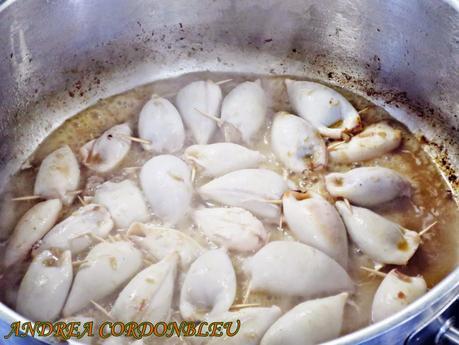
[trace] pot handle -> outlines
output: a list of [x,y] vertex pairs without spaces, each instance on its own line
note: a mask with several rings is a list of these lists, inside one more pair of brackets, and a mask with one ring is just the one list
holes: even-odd
[[428,321],[410,335],[405,342],[406,345],[420,345],[424,344],[447,345],[459,345],[459,330],[457,327],[459,320],[459,296],[445,307],[437,314],[436,314]]
[[455,317],[450,318],[445,324],[446,328],[445,329],[442,333],[439,333],[440,337],[441,344],[445,343],[446,344],[459,344],[459,329],[454,326]]

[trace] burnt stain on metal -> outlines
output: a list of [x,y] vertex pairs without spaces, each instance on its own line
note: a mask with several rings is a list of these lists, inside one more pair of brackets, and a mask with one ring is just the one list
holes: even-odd
[[[438,128],[447,135],[431,138],[434,140],[429,140],[424,136],[420,139],[422,144],[431,149],[435,154],[430,155],[443,175],[457,195],[459,195],[459,177],[454,164],[451,160],[451,156],[447,148],[449,146],[455,146],[459,137],[459,130],[456,126],[445,127],[447,117],[443,111],[427,104],[411,99],[407,92],[398,90],[382,89],[376,85],[375,80],[379,80],[378,76],[381,69],[381,59],[376,55],[368,62],[364,64],[367,67],[369,75],[364,78],[356,77],[353,71],[337,72],[334,65],[327,62],[324,54],[318,54],[313,61],[319,68],[316,75],[322,74],[320,72],[328,69],[327,76],[330,82],[335,82],[340,86],[350,90],[354,89],[359,90],[364,93],[371,99],[375,98],[380,99],[385,103],[392,106],[405,109],[415,116],[421,119],[425,123],[433,129]],[[453,114],[454,119],[458,117],[458,114]]]

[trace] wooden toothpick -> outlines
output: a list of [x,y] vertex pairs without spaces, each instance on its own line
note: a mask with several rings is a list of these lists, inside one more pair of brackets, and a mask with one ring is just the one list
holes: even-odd
[[103,307],[94,301],[92,300],[90,300],[90,302],[95,308],[101,312],[108,318],[111,320],[113,320],[113,319],[109,312]]
[[77,197],[80,202],[83,206],[87,206],[88,205],[86,201],[79,195],[77,195]]
[[232,81],[234,79],[227,79],[220,81],[214,83],[217,85],[221,85]]
[[247,286],[246,291],[244,295],[242,300],[242,304],[247,304],[248,299],[251,292],[251,286],[252,284],[250,280]]
[[348,199],[344,198],[343,201],[347,207],[349,211],[352,215],[353,211],[352,213],[352,207]]
[[240,309],[252,307],[259,307],[262,305],[259,303],[243,303],[239,304],[235,304],[230,307],[230,311],[238,310]]
[[193,108],[202,115],[206,117],[215,121],[220,128],[223,124],[225,122],[221,119],[217,117],[206,113],[196,108]]
[[334,150],[338,147],[346,142],[347,141],[337,141],[339,142],[334,142],[327,146],[327,150],[329,151],[333,151]]
[[360,269],[361,269],[377,276],[382,277],[383,277],[383,278],[387,276],[387,274],[374,269],[369,268],[364,266],[361,266]]
[[28,196],[17,197],[10,199],[13,201],[26,201],[33,200],[42,199],[42,197],[38,195],[30,195]]
[[419,232],[419,236],[422,237],[432,229],[438,222],[439,221],[436,221],[426,227],[422,230]]
[[358,111],[358,114],[360,114],[364,112],[365,112],[371,108],[371,106],[368,106]]
[[127,135],[120,133],[118,133],[115,135],[125,139],[144,144],[151,144],[151,141],[149,140],[144,139]]

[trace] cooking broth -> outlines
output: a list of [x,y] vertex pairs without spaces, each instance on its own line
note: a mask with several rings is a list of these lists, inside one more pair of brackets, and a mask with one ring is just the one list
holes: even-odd
[[[35,176],[41,161],[50,153],[66,143],[76,154],[82,145],[100,135],[111,126],[127,121],[136,134],[138,115],[143,106],[154,93],[166,98],[175,104],[175,95],[180,88],[194,80],[209,79],[216,81],[232,79],[221,85],[224,96],[241,81],[261,79],[263,88],[271,101],[268,112],[266,124],[252,148],[261,152],[269,159],[261,165],[293,180],[301,191],[312,190],[326,193],[323,181],[319,173],[292,174],[287,171],[274,155],[270,147],[270,131],[273,115],[278,111],[284,110],[292,113],[284,85],[284,77],[207,73],[195,73],[172,79],[158,81],[100,101],[93,106],[70,118],[48,137],[36,150],[22,170],[12,177],[3,201],[1,236],[6,239],[20,216],[37,201],[11,201],[12,196],[32,195]],[[406,266],[397,268],[409,275],[423,275],[430,289],[456,267],[458,260],[459,236],[459,212],[451,192],[432,160],[423,149],[419,140],[400,123],[394,120],[383,108],[376,106],[367,100],[346,90],[335,88],[348,99],[357,110],[364,110],[361,114],[364,126],[386,119],[391,126],[401,130],[403,134],[403,142],[399,148],[376,159],[350,164],[329,164],[326,172],[339,172],[362,166],[378,166],[391,168],[409,178],[415,188],[411,198],[401,198],[371,209],[408,229],[419,231],[434,222],[438,222],[424,239],[417,251]],[[349,252],[350,258],[348,272],[358,287],[346,306],[342,335],[369,325],[372,299],[381,279],[361,270],[360,266],[372,267],[373,262],[351,244]],[[96,187],[107,180],[120,181],[126,178],[138,181],[139,168],[154,155],[142,149],[140,144],[132,143],[129,154],[115,171],[108,174],[97,174],[80,164],[82,196],[92,197]],[[7,271],[0,271],[0,297],[3,302],[14,309],[16,294],[20,282],[30,260]],[[303,300],[274,296],[262,293],[251,293],[246,303],[258,303],[263,306],[279,305],[284,312]],[[235,304],[242,303],[247,287],[247,278],[240,267],[246,256],[230,254],[237,274],[237,294]],[[206,248],[215,248],[188,218],[176,227],[193,237]],[[291,239],[286,223],[280,227],[270,224],[264,224],[270,235],[270,240]],[[96,308],[90,307],[78,314],[94,317],[98,321],[105,320],[106,316]],[[60,217],[60,221],[82,205],[76,198],[72,205],[65,206]],[[147,343],[184,344],[180,339],[150,338]],[[120,290],[98,303],[109,311]],[[178,293],[173,304],[173,319],[180,320],[178,309]],[[197,175],[194,186],[199,186],[211,180]],[[192,207],[196,207],[204,202],[194,194]],[[188,131],[184,148],[194,142]],[[220,133],[216,133],[211,142],[224,141]],[[83,260],[89,249],[78,255],[74,260]],[[161,221],[151,213],[152,222],[160,225]],[[393,266],[384,266],[381,271],[388,272]],[[122,233],[126,230],[114,230],[112,234]],[[181,158],[184,149],[175,154]]]

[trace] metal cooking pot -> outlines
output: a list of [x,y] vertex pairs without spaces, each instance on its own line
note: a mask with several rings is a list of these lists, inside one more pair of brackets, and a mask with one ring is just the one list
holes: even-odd
[[[154,80],[202,70],[268,74],[290,74],[322,80],[345,87],[383,106],[395,117],[403,122],[415,133],[422,133],[429,143],[426,148],[441,164],[442,171],[457,195],[459,187],[459,33],[459,1],[421,0],[265,0],[255,1],[233,0],[86,0],[8,0],[0,6],[0,187],[4,188],[9,176],[46,136],[66,119],[97,100]],[[458,268],[428,293],[401,312],[381,322],[336,340],[329,344],[367,344],[432,343],[436,341],[458,341],[458,335],[446,320],[455,313],[450,307],[459,294],[459,270]],[[23,318],[0,303],[0,319],[7,323]],[[444,311],[444,316],[432,323]]]

